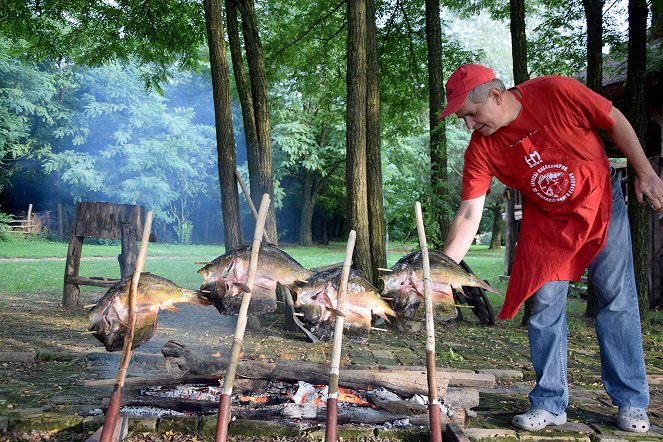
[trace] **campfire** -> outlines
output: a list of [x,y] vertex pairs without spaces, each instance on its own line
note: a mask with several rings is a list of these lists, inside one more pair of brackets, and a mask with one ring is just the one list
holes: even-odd
[[[278,380],[265,380],[257,384],[254,379],[251,391],[244,388],[232,396],[231,406],[233,415],[240,419],[273,420],[294,421],[303,426],[314,425],[324,422],[327,399],[328,386],[308,383],[304,381],[290,382]],[[426,398],[417,394],[405,399],[383,387],[372,389],[362,390],[340,387],[338,392],[339,422],[349,422],[363,424],[392,426],[396,425],[401,426],[425,424],[427,411]],[[217,411],[222,389],[219,385],[223,380],[211,385],[196,384],[152,386],[126,392],[121,412],[130,416],[171,415],[214,415]],[[443,406],[443,412],[450,418],[454,414],[450,407]]]

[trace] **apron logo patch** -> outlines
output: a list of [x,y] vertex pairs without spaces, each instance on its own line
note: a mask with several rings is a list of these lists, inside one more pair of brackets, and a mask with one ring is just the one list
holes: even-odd
[[562,202],[571,196],[574,192],[576,183],[574,174],[567,171],[568,167],[561,164],[549,164],[540,167],[534,172],[530,180],[530,184],[534,193],[547,202]]
[[530,168],[534,167],[542,162],[542,160],[538,152],[534,151],[533,153],[529,154],[524,157],[525,161],[528,165]]

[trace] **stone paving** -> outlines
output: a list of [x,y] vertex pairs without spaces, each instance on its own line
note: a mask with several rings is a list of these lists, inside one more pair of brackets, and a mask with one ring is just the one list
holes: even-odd
[[[480,371],[495,374],[498,380],[496,387],[480,389],[480,402],[467,419],[465,431],[471,440],[576,440],[613,442],[626,440],[635,441],[663,441],[663,387],[656,382],[651,384],[652,400],[649,411],[652,423],[652,430],[644,436],[618,431],[614,424],[616,409],[602,390],[571,388],[568,424],[536,433],[516,431],[509,425],[512,414],[527,409],[527,394],[532,387],[531,376],[525,369],[525,380],[509,371],[483,367]],[[23,378],[17,369],[33,366],[43,368],[48,362],[58,360],[72,371],[65,373],[69,381],[35,387],[42,390],[49,389],[45,401],[37,406],[23,406],[20,400],[0,398],[0,432],[63,428],[78,428],[82,431],[92,431],[100,426],[101,416],[85,416],[89,410],[100,407],[102,400],[110,395],[110,388],[80,388],[80,380],[115,378],[120,353],[108,353],[91,341],[83,353],[59,352],[55,356],[44,351],[20,352],[0,352],[0,369],[16,373],[4,381],[27,387],[31,381],[29,372]],[[159,350],[170,339],[189,344],[202,353],[228,353],[234,332],[234,318],[220,316],[210,309],[204,311],[195,306],[185,306],[178,314],[163,312],[159,318],[160,330],[154,338],[136,351],[129,369],[129,376],[151,376],[170,373]],[[328,363],[332,346],[328,343],[313,344],[303,341],[303,335],[282,330],[278,318],[267,318],[259,331],[247,330],[242,352],[245,359],[276,359]],[[342,363],[346,366],[425,366],[424,347],[420,336],[406,335],[399,337],[393,334],[382,337],[375,335],[368,344],[347,341],[344,346]],[[156,432],[197,430],[205,434],[213,417],[183,419],[167,417],[163,418],[131,418],[132,431]],[[463,342],[441,341],[441,347],[462,350]],[[375,436],[380,430],[363,428],[352,430],[358,439],[362,430]],[[275,434],[281,432],[302,432],[299,428],[273,427]],[[252,424],[247,422],[244,428],[241,423],[233,423],[237,435]],[[183,316],[195,319],[195,326],[180,323]],[[417,440],[415,436],[421,429],[412,429],[407,438]],[[394,437],[398,430],[390,430],[384,437]],[[472,364],[473,355],[465,354],[468,363]],[[309,432],[313,441],[319,435],[314,432]]]

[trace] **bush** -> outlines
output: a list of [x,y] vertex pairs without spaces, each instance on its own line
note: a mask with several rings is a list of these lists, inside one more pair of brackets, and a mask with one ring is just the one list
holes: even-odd
[[13,219],[12,215],[0,212],[0,241],[6,241],[10,239],[11,230],[10,229],[10,223]]

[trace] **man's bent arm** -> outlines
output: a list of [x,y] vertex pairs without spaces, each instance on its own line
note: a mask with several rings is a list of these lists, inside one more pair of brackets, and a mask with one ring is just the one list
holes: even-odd
[[445,242],[444,253],[453,259],[457,262],[461,261],[469,249],[478,230],[481,219],[486,196],[485,194],[480,197],[461,201],[459,208],[451,225],[447,238]]
[[636,183],[636,197],[641,204],[643,199],[642,193],[646,194],[654,204],[656,209],[660,210],[663,205],[663,183],[656,173],[653,169],[643,150],[635,132],[631,125],[622,112],[613,106],[610,112],[610,116],[615,122],[613,126],[607,130],[610,137],[615,144],[626,157],[629,164],[636,173],[638,179]]

